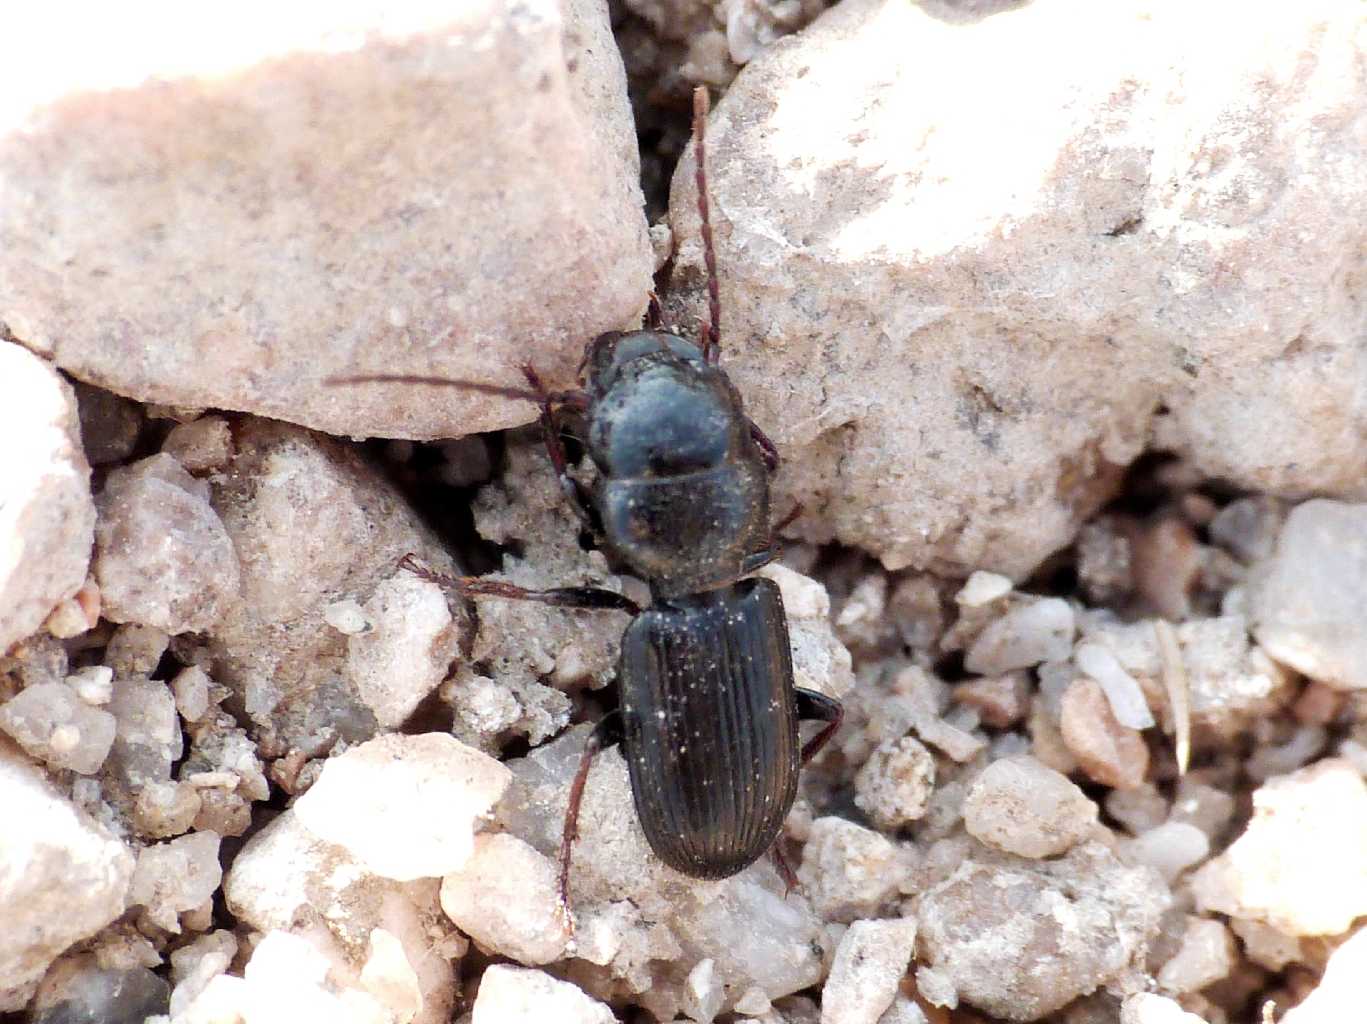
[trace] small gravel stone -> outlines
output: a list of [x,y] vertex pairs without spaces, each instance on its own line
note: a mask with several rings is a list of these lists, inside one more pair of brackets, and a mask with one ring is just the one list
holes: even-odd
[[233,448],[230,427],[226,420],[217,416],[204,416],[189,422],[177,424],[168,434],[160,451],[173,457],[192,474],[200,474],[223,468],[231,459]]
[[1141,835],[1163,824],[1168,818],[1170,807],[1167,799],[1151,782],[1128,790],[1113,790],[1105,796],[1104,805],[1108,814],[1123,826],[1133,835]]
[[690,1019],[698,1024],[710,1024],[721,1010],[726,998],[726,990],[717,975],[715,961],[711,958],[705,958],[697,963],[688,973],[683,990],[682,1010]]
[[972,573],[955,597],[955,602],[963,607],[970,608],[982,607],[1010,594],[1013,588],[1012,580],[999,574],[977,569]]
[[965,658],[965,666],[969,672],[985,675],[997,675],[1016,669],[1029,668],[1042,662],[1066,659],[1071,652],[1075,628],[1073,608],[1060,598],[1041,598],[1018,605],[987,626],[969,648]]
[[1278,972],[1284,969],[1288,963],[1301,962],[1307,959],[1302,941],[1297,937],[1288,935],[1266,924],[1248,919],[1232,918],[1229,926],[1241,942],[1243,954],[1254,963],[1272,972]]
[[365,705],[372,711],[381,730],[397,729],[412,713],[424,698],[441,683],[459,652],[459,632],[440,586],[407,572],[402,572],[379,583],[364,606],[364,616],[374,628],[347,637],[346,671]]
[[192,723],[197,722],[207,713],[210,703],[210,678],[204,670],[197,666],[189,666],[178,673],[172,680],[170,685],[177,710],[185,721]]
[[881,1016],[892,1004],[913,953],[916,935],[916,922],[913,917],[889,920],[859,920],[852,923],[840,940],[830,972],[822,991],[821,1024],[876,1024]]
[[1061,735],[1068,749],[1084,772],[1096,782],[1117,788],[1131,788],[1144,783],[1149,763],[1148,748],[1140,734],[1116,721],[1111,706],[1099,684],[1085,677],[1073,679],[1064,692],[1061,704],[1059,722]]
[[387,1011],[392,1021],[411,1021],[423,1007],[423,999],[420,983],[400,940],[386,929],[377,928],[370,935],[367,956],[359,978],[362,987],[374,997]]
[[1119,848],[1128,862],[1152,866],[1171,884],[1183,872],[1206,858],[1210,851],[1210,841],[1206,834],[1193,825],[1177,821],[1171,821],[1159,825],[1122,844]]
[[918,945],[925,963],[949,977],[961,998],[980,1009],[1011,1021],[1034,1021],[1099,987],[1125,969],[1145,948],[1170,900],[1166,887],[1151,869],[1125,867],[1099,842],[1081,844],[1060,859],[1036,861],[1012,859],[968,860],[924,895],[920,904]]
[[1246,564],[1255,563],[1271,557],[1285,516],[1282,502],[1271,496],[1256,496],[1233,500],[1220,511],[1208,526],[1211,540]]
[[112,697],[113,670],[106,665],[96,665],[79,670],[68,676],[66,682],[85,703],[94,706],[101,706],[109,703]]
[[203,632],[216,625],[240,594],[240,570],[236,551],[217,513],[209,503],[207,489],[169,455],[159,454],[110,472],[97,503],[95,574],[101,588],[105,616],[115,622],[134,622],[156,627],[168,633]]
[[145,967],[106,968],[88,956],[66,958],[55,965],[44,979],[27,1018],[31,1024],[141,1024],[145,1019],[168,1010],[170,989],[166,981]]
[[346,636],[358,635],[371,628],[371,624],[358,602],[353,599],[345,599],[328,605],[323,610],[323,617],[325,622],[334,629]]
[[1162,966],[1157,976],[1158,985],[1167,992],[1177,995],[1196,992],[1228,976],[1236,961],[1233,940],[1224,924],[1218,921],[1188,915],[1178,952]]
[[1336,935],[1346,930],[1355,918],[1367,913],[1367,860],[1362,854],[1367,847],[1367,785],[1351,763],[1341,759],[1327,759],[1287,776],[1273,779],[1254,792],[1254,816],[1235,844],[1192,876],[1191,886],[1200,910],[1261,921],[1289,935]]
[[907,870],[903,855],[893,843],[878,833],[838,817],[822,817],[813,821],[798,876],[816,912],[825,920],[844,922],[875,916],[882,905],[895,893]]
[[1127,998],[1122,1005],[1120,1020],[1120,1024],[1206,1024],[1205,1020],[1196,1014],[1187,1012],[1175,1001],[1166,997],[1152,993],[1140,993]]
[[128,894],[130,904],[143,906],[150,921],[172,934],[181,932],[178,915],[199,906],[217,890],[223,877],[219,859],[220,835],[208,831],[195,833],[144,848],[139,854]]
[[1018,671],[999,676],[968,680],[954,686],[951,695],[953,700],[977,711],[985,725],[998,729],[1007,729],[1021,721],[1028,712],[1030,704],[1030,679],[1024,671]]
[[443,912],[485,950],[495,952],[532,967],[550,963],[562,957],[570,936],[560,915],[556,864],[513,835],[500,833],[476,836],[472,857],[459,870],[444,877],[440,896]]
[[1096,642],[1078,643],[1073,655],[1074,662],[1080,670],[1099,684],[1105,693],[1117,722],[1129,728],[1140,730],[1152,727],[1155,723],[1139,683],[1123,668],[1110,650]]
[[431,733],[416,736],[388,735],[377,738],[328,761],[317,783],[294,804],[301,821],[316,836],[344,847],[377,874],[397,880],[440,877],[462,868],[473,852],[475,828],[501,797],[512,776],[504,765],[444,734]]
[[82,700],[73,688],[64,683],[46,683],[27,688],[0,707],[0,729],[11,736],[31,755],[58,769],[67,769],[89,776],[101,769],[115,740],[116,723],[113,715]]
[[124,810],[131,810],[138,794],[146,785],[170,780],[172,763],[183,755],[183,738],[172,695],[166,684],[140,675],[114,679],[112,696],[108,708],[117,721],[117,731],[102,773],[107,798]]
[[191,942],[170,953],[171,975],[174,986],[171,994],[169,1009],[173,1018],[179,1018],[214,978],[225,972],[237,954],[239,943],[231,931],[217,930],[199,936]]
[[201,813],[202,799],[196,787],[184,782],[152,782],[138,792],[134,806],[133,819],[134,827],[139,834],[155,838],[165,838],[182,834],[188,831]]
[[904,737],[897,740],[885,741],[879,745],[855,777],[855,804],[883,829],[896,829],[922,817],[934,788],[935,774],[935,760],[926,747],[913,737]]
[[118,675],[152,675],[169,646],[170,636],[162,630],[138,623],[125,623],[115,629],[105,653],[104,662]]
[[964,805],[964,824],[970,835],[991,846],[1027,858],[1051,857],[1065,852],[1092,832],[1097,824],[1098,808],[1079,788],[1064,776],[1027,755],[996,760],[986,767],[973,782]]
[[546,1024],[553,1021],[557,1024],[615,1024],[616,1018],[607,1006],[591,998],[576,986],[536,970],[499,965],[488,967],[481,977],[478,993],[473,1004],[472,1024]]
[[1252,630],[1258,642],[1272,657],[1321,682],[1345,689],[1367,689],[1367,632],[1362,629],[1362,612],[1367,606],[1367,505],[1316,499],[1297,506],[1284,523],[1273,557],[1257,566],[1250,577],[1248,595]]

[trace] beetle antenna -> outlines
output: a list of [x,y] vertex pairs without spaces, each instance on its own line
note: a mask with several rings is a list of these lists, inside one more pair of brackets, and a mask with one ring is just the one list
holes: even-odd
[[450,387],[503,397],[539,403],[544,399],[541,392],[527,389],[459,379],[420,375],[392,374],[363,374],[361,375],[335,376],[324,378],[324,386],[332,386],[368,383],[396,383],[419,384]]
[[705,328],[702,347],[705,361],[714,365],[720,361],[720,302],[717,269],[710,215],[705,166],[705,124],[710,105],[706,86],[697,86],[693,98],[693,129],[695,148],[695,174],[708,289],[710,324]]

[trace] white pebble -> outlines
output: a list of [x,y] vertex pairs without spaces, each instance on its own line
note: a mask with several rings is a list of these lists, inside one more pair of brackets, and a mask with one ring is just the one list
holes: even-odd
[[1029,756],[1019,756],[996,761],[986,767],[973,782],[963,808],[965,826],[968,832],[982,842],[1022,857],[1039,858],[1054,856],[1065,852],[1090,833],[1097,824],[1097,806],[1067,777]]
[[1016,606],[988,625],[972,644],[965,658],[965,667],[971,672],[984,675],[997,675],[1017,669],[1029,668],[1047,661],[1063,660],[1071,654],[1075,625],[1074,609],[1065,601],[1058,598],[1043,598]]
[[616,1018],[608,1007],[589,996],[573,984],[559,980],[538,970],[496,964],[488,968],[482,976],[472,1012],[471,1024],[616,1024]]
[[1206,834],[1194,825],[1173,820],[1157,826],[1130,840],[1122,842],[1120,849],[1130,862],[1151,866],[1160,872],[1170,884],[1183,872],[1206,858],[1210,851],[1210,841]]
[[108,704],[112,696],[113,669],[107,666],[97,665],[82,669],[67,676],[66,683],[74,689],[78,697],[86,703],[95,706]]
[[323,611],[324,621],[339,633],[349,636],[361,634],[371,628],[370,623],[358,602],[353,599],[346,599],[327,605]]
[[1130,728],[1141,730],[1153,727],[1155,721],[1137,680],[1126,671],[1108,648],[1094,642],[1084,642],[1079,644],[1074,652],[1074,662],[1080,670],[1097,682],[1105,693],[1117,721]]
[[822,991],[821,1024],[876,1024],[880,1017],[892,1004],[902,978],[906,973],[916,938],[916,921],[912,917],[887,920],[859,920],[852,923],[839,942],[829,976]]
[[971,574],[965,584],[955,596],[956,603],[963,607],[981,607],[1009,594],[1013,587],[1012,581],[1007,577],[979,569]]

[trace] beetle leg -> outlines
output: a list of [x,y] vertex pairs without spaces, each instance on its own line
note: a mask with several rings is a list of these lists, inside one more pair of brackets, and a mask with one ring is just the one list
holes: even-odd
[[615,710],[605,715],[597,724],[586,742],[579,765],[570,789],[559,854],[558,888],[561,914],[568,926],[570,920],[569,909],[569,875],[573,842],[578,838],[578,820],[586,783],[593,759],[602,748],[622,741],[622,724],[620,714]]
[[617,610],[637,614],[642,610],[637,603],[625,595],[597,587],[570,587],[541,590],[531,590],[503,581],[477,577],[455,577],[435,572],[418,562],[410,553],[400,560],[399,567],[413,574],[466,597],[494,597],[515,600],[525,600],[563,607],[596,610]]
[[581,486],[569,475],[566,452],[560,434],[560,427],[556,414],[555,404],[580,410],[587,409],[589,402],[588,394],[582,391],[550,392],[532,365],[527,362],[522,369],[539,405],[539,418],[545,447],[563,494],[581,520],[596,537],[601,536],[601,526]]
[[799,888],[799,881],[784,852],[784,837],[781,833],[769,850],[775,866],[785,885],[785,899],[795,889]]
[[800,688],[796,688],[796,707],[799,720],[819,720],[828,723],[814,737],[804,744],[801,753],[801,762],[804,766],[811,761],[830,739],[840,726],[844,714],[842,705],[836,700],[816,691]]
[[716,365],[720,358],[720,309],[719,286],[706,180],[705,157],[705,126],[709,108],[709,96],[706,86],[698,86],[694,92],[693,128],[695,151],[695,174],[704,256],[707,278],[710,323],[702,330],[702,350],[705,361],[710,365]]
[[771,474],[777,470],[780,462],[780,457],[776,445],[762,430],[757,424],[750,420],[748,424],[751,437],[759,448],[767,470]]

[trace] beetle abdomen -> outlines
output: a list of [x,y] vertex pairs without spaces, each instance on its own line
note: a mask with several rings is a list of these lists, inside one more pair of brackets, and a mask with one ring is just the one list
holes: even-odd
[[714,591],[664,602],[634,618],[624,637],[620,663],[624,744],[638,816],[652,849],[665,863],[695,878],[723,878],[738,872],[765,853],[777,837],[796,794],[799,753],[791,655],[782,601],[775,583],[757,577]]

